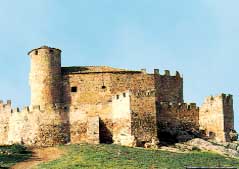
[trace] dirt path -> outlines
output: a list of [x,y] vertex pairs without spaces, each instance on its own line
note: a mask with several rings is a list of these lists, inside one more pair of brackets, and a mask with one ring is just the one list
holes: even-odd
[[21,162],[17,164],[10,168],[13,169],[29,169],[36,166],[37,165],[43,162],[46,162],[54,160],[60,157],[63,153],[62,151],[55,147],[50,147],[48,148],[44,148],[32,149],[31,151],[33,152],[33,156],[29,159],[23,162]]

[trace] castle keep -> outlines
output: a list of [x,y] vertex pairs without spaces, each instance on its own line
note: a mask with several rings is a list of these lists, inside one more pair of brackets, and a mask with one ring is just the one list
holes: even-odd
[[31,92],[31,105],[20,110],[17,108],[13,109],[9,100],[5,105],[1,100],[0,105],[0,144],[10,144],[19,143],[28,145],[45,146],[68,143],[110,143],[131,146],[150,144],[155,144],[163,138],[164,134],[163,130],[178,128],[188,131],[194,131],[203,132],[205,136],[220,142],[234,141],[230,134],[234,129],[233,104],[232,96],[223,94],[206,98],[204,104],[200,108],[194,103],[188,104],[184,103],[183,96],[183,79],[178,71],[172,76],[167,69],[164,75],[160,75],[159,70],[155,68],[154,73],[150,74],[143,69],[139,71],[134,71],[103,66],[61,67],[61,50],[44,46],[28,52],[31,62],[31,67],[29,79]]

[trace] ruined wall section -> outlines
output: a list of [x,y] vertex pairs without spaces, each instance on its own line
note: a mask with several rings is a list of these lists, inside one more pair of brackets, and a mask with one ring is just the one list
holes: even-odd
[[63,144],[69,142],[69,128],[67,114],[62,113],[60,108],[54,107],[44,107],[44,109],[39,108],[41,106],[25,107],[21,110],[18,108],[12,109],[10,105],[8,105],[0,111],[0,119],[6,118],[5,122],[0,124],[0,130],[4,129],[3,135],[1,135],[0,142],[2,144],[22,144],[38,146],[52,146],[58,144]]
[[234,117],[233,100],[233,96],[231,95],[225,96],[227,95],[222,95],[223,97],[223,104],[224,120],[224,129],[226,136],[225,136],[227,141],[233,141],[235,140],[231,140],[230,132],[233,130],[234,130]]
[[184,102],[183,97],[183,79],[180,75],[179,72],[176,72],[176,75],[172,76],[168,70],[165,70],[165,74],[160,76],[158,68],[154,70],[155,84],[157,99],[158,102],[167,102],[178,103],[182,103]]
[[185,104],[187,103],[177,103],[159,102],[161,103],[157,105],[158,107],[159,112],[158,113],[158,120],[159,126],[171,128],[180,128],[186,130],[196,129],[197,131],[199,128],[199,107],[197,107],[195,103]]
[[132,120],[131,118],[132,124],[132,135],[134,135],[138,143],[144,145],[145,143],[152,142],[152,140],[157,140],[158,136],[157,135],[157,114],[156,101],[155,92],[154,90],[150,90],[148,91],[142,91],[134,93],[130,96],[130,106],[132,114]]
[[222,95],[215,96],[211,96],[206,98],[201,108],[200,109],[199,117],[200,125],[201,128],[206,131],[206,133],[210,138],[215,139],[215,140],[220,142],[231,141],[229,135],[230,129],[234,129],[233,114],[232,96],[227,96],[224,94],[220,94]]

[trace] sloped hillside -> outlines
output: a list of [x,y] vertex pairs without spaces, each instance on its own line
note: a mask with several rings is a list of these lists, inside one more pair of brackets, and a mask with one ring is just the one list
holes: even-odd
[[239,160],[219,155],[214,153],[197,151],[185,152],[184,153],[164,151],[160,150],[151,150],[140,148],[134,148],[124,147],[116,145],[90,145],[84,144],[80,145],[71,145],[58,147],[64,151],[65,151],[65,155],[64,155],[59,159],[48,163],[42,164],[37,167],[40,169],[72,169],[91,168],[100,169],[104,168],[111,169],[132,169],[145,168],[145,169],[152,168],[150,169],[159,168],[185,168],[185,166],[234,166],[239,167]]

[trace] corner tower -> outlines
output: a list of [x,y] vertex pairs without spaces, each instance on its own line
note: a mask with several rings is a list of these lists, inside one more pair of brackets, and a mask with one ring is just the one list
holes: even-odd
[[39,106],[44,107],[47,105],[53,105],[61,102],[61,50],[55,48],[51,48],[47,46],[42,46],[42,47],[35,49],[31,50],[28,54],[30,56],[31,60],[31,66],[29,79],[30,83],[31,93],[31,105],[41,105]]

